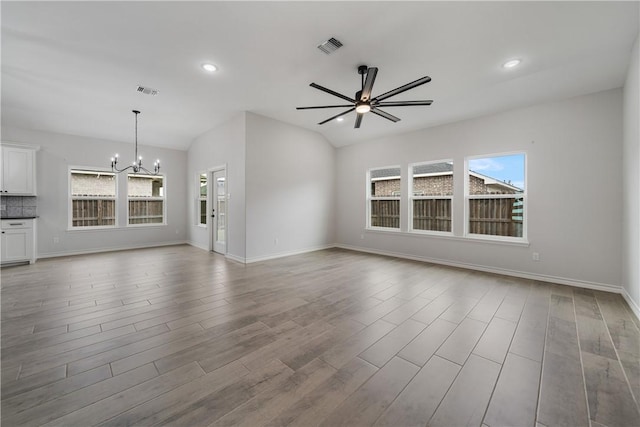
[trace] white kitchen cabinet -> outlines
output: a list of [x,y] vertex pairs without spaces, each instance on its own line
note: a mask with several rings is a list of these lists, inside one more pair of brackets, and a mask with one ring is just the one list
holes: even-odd
[[27,261],[31,263],[35,262],[35,219],[6,219],[1,221],[1,227],[0,260],[2,264]]
[[3,143],[1,149],[1,161],[2,169],[0,185],[1,195],[36,195],[36,148],[15,145],[11,144]]

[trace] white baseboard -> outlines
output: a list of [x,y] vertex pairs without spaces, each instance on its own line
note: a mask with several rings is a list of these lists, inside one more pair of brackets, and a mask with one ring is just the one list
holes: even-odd
[[120,251],[127,250],[169,246],[188,244],[187,241],[182,240],[180,241],[176,241],[138,245],[132,245],[98,248],[70,251],[64,251],[52,253],[39,253],[37,259],[42,259],[89,254],[96,253]]
[[225,257],[233,261],[238,262],[243,264],[247,263],[245,262],[245,258],[231,254],[227,253],[226,255],[225,253]]
[[625,288],[622,288],[622,295],[625,300],[632,311],[639,320],[640,318],[640,307],[630,296]]
[[321,250],[330,249],[336,246],[333,244],[327,244],[329,245],[324,245],[307,248],[299,250],[284,252],[263,256],[248,258],[243,258],[228,254],[226,256],[232,260],[247,264],[265,261],[280,258],[302,254],[316,251]]
[[[263,256],[256,257],[250,258],[242,257],[228,253],[224,256],[230,260],[244,264],[249,264],[280,258],[312,252],[320,250],[330,249],[336,246],[332,244],[328,244],[330,245],[325,245],[307,248],[300,250],[285,252]],[[208,250],[198,245],[192,245],[203,249]]]
[[208,247],[192,241],[187,242],[189,245],[197,248],[200,249],[207,251],[209,251],[209,249]]
[[247,264],[265,261],[280,258],[302,254],[327,249],[333,248],[336,246],[333,244],[326,245],[322,245],[293,251],[277,253],[275,254],[250,258],[247,258],[245,262]]
[[515,277],[541,281],[603,291],[621,294],[623,289],[621,286],[586,281],[539,274],[479,265],[452,261],[393,252],[340,244],[336,244],[335,247],[356,251],[376,254],[432,263],[454,267],[505,275]]
[[[244,264],[246,263],[245,258],[231,254],[228,253],[223,255],[230,260]],[[200,244],[194,243],[196,242],[189,241],[188,244],[193,247],[209,252],[209,248]]]

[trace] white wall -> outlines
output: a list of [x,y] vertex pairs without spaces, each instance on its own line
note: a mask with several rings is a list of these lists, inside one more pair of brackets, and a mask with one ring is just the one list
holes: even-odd
[[207,249],[209,245],[209,229],[196,225],[197,176],[208,169],[222,165],[227,165],[227,190],[229,195],[227,216],[228,234],[227,254],[233,259],[250,262],[281,255],[330,246],[334,243],[335,149],[319,134],[248,112],[242,113],[232,120],[207,132],[193,141],[188,153],[188,199],[189,240],[192,245]]
[[[622,156],[622,90],[616,89],[559,102],[511,111],[342,148],[337,151],[337,243],[344,246],[482,268],[588,286],[620,286],[621,281],[622,179],[620,164]],[[455,180],[454,231],[458,238],[441,238],[411,235],[405,232],[398,233],[365,231],[365,175],[368,168],[400,164],[405,182],[409,162],[454,158]],[[522,150],[527,153],[528,171],[528,246],[480,242],[462,238],[463,223],[463,168],[465,156],[492,154]],[[532,262],[532,251],[540,254],[540,262]]]
[[188,211],[186,220],[189,225],[189,240],[192,245],[208,250],[209,245],[208,229],[196,226],[196,202],[198,185],[196,181],[198,175],[209,168],[226,165],[227,169],[227,191],[230,196],[227,208],[227,220],[228,232],[227,253],[230,257],[244,261],[245,255],[245,113],[241,113],[232,120],[209,131],[200,136],[193,141],[188,152],[188,170],[186,179],[188,183]]
[[334,242],[335,150],[321,134],[251,113],[247,113],[246,130],[246,209],[247,248],[246,257],[249,262],[284,254],[331,246]]
[[[105,230],[68,230],[68,174],[69,166],[78,166],[92,168],[110,168],[110,158],[118,152],[123,160],[133,157],[134,144],[102,140],[83,137],[35,131],[2,126],[2,140],[40,146],[37,156],[37,210],[39,217],[37,225],[37,257],[43,257],[168,244],[185,242],[187,238],[186,219],[186,196],[184,190],[186,186],[186,152],[147,146],[139,146],[139,154],[149,159],[161,158],[162,172],[166,175],[165,189],[167,197],[166,226],[126,227],[126,214],[127,204],[121,202],[126,199],[120,196],[118,211],[120,228]],[[119,195],[126,195],[126,175],[119,178]],[[54,243],[54,237],[58,237],[58,243]]]
[[623,250],[623,262],[622,283],[626,291],[630,305],[635,309],[636,313],[640,318],[640,88],[639,84],[640,74],[639,58],[640,54],[640,37],[635,40],[624,88],[624,132],[623,155],[623,226],[622,240]]

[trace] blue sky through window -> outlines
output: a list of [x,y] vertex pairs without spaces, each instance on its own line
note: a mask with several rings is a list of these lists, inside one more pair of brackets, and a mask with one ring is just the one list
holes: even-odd
[[517,154],[513,155],[469,159],[469,170],[482,174],[501,181],[506,181],[519,188],[524,189],[525,173],[525,154]]

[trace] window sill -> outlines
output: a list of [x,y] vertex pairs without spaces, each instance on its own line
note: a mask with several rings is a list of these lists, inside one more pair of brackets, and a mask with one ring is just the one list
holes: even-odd
[[448,233],[435,233],[411,231],[412,232],[403,231],[394,229],[376,228],[370,228],[365,228],[365,232],[370,233],[374,233],[400,235],[417,238],[432,238],[464,242],[481,243],[525,247],[529,247],[530,245],[529,241],[524,239],[512,240],[505,240],[485,237],[480,235],[476,236],[458,236]]
[[75,232],[96,231],[112,231],[120,229],[118,228],[120,227],[112,226],[92,226],[90,227],[68,227],[66,231],[71,232]]
[[488,235],[468,235],[462,238],[468,241],[478,241],[484,243],[493,243],[527,247],[531,244],[526,239],[522,238],[509,238],[501,239],[494,236]]
[[132,228],[146,228],[161,227],[165,227],[168,225],[165,223],[151,223],[147,224],[127,224],[125,228],[129,229]]
[[366,231],[380,232],[385,233],[392,233],[396,234],[398,233],[402,233],[402,231],[398,228],[376,227],[370,227],[366,228]]
[[85,227],[67,228],[66,232],[94,232],[117,231],[124,231],[128,230],[132,228],[143,228],[166,227],[168,224],[134,224],[136,225],[117,226],[95,227]]
[[425,230],[408,230],[407,234],[424,236],[441,237],[447,237],[451,238],[456,236],[451,232],[444,232]]

